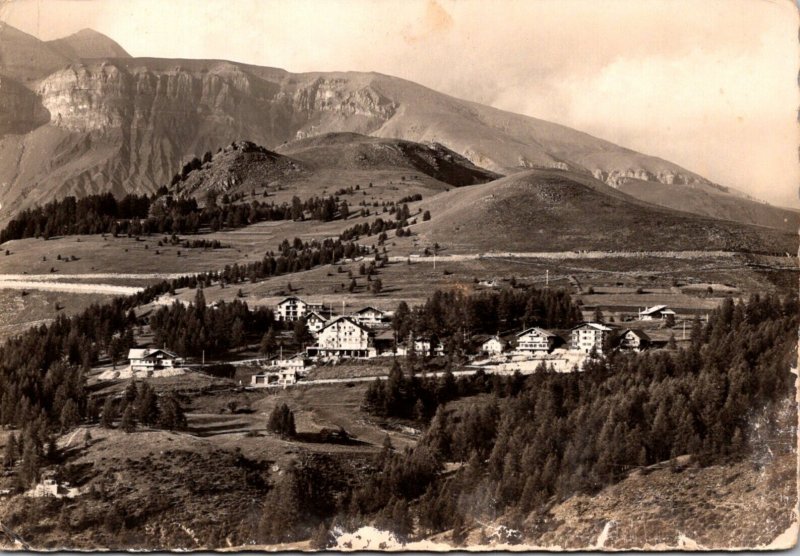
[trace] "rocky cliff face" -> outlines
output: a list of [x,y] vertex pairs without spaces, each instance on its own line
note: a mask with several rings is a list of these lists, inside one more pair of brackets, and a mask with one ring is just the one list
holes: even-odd
[[670,185],[675,184],[693,185],[694,184],[708,184],[708,180],[692,174],[677,172],[672,170],[653,172],[640,168],[629,168],[610,171],[606,171],[599,169],[592,169],[592,176],[616,188],[630,179],[645,181],[657,182]]
[[146,61],[109,60],[68,65],[39,80],[29,89],[5,77],[0,83],[0,135],[19,134],[12,139],[21,142],[20,151],[41,150],[40,138],[49,128],[68,138],[48,143],[42,155],[48,165],[20,168],[32,159],[5,153],[0,143],[0,181],[28,176],[27,183],[0,189],[0,202],[10,210],[47,198],[109,190],[151,192],[168,181],[187,159],[241,139],[264,145],[277,145],[297,138],[331,131],[350,130],[370,134],[392,116],[398,105],[370,85],[369,80],[308,75],[269,80],[233,63],[221,62],[198,64],[150,64]]
[[[136,59],[125,57],[119,45],[90,32],[61,42],[45,43],[7,27],[0,28],[0,185],[1,221],[10,213],[33,203],[69,194],[85,194],[102,190],[149,192],[166,183],[187,159],[243,139],[273,149],[288,141],[339,131],[427,143],[437,142],[462,155],[478,166],[506,174],[533,168],[556,168],[592,175],[615,187],[628,178],[676,185],[710,182],[670,162],[640,154],[563,126],[456,99],[402,79],[370,73],[322,73],[292,74],[282,70],[213,60]],[[102,59],[73,58],[80,53],[119,52],[121,57]]]

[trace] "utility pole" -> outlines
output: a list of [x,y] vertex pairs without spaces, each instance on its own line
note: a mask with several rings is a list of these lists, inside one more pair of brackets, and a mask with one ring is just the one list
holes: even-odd
[[686,322],[684,319],[683,324],[683,330],[682,339],[685,340],[686,338]]
[[436,250],[434,250],[433,259],[433,268],[435,271],[436,267]]
[[546,269],[546,288],[549,288],[549,269]]
[[202,367],[206,366],[205,365],[205,350],[202,350]]

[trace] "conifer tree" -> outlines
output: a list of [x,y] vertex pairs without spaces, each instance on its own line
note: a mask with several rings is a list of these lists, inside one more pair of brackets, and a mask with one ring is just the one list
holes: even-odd
[[259,352],[264,355],[270,355],[275,352],[277,345],[276,336],[274,328],[270,327],[268,331],[263,335],[259,347]]
[[62,431],[66,431],[80,423],[81,418],[76,404],[71,397],[65,403],[60,415],[60,422]]
[[103,406],[102,411],[100,422],[100,425],[105,428],[109,428],[109,429],[113,427],[113,422],[116,417],[116,409],[115,404],[113,398],[109,395],[106,399]]
[[25,440],[21,465],[17,475],[19,483],[22,488],[27,488],[40,479],[40,457],[37,451],[35,442]]
[[170,393],[163,396],[160,401],[159,420],[159,425],[164,428],[170,430],[181,430],[187,428],[187,420],[181,405],[174,393]]
[[293,413],[284,402],[274,408],[269,417],[267,424],[267,429],[272,432],[277,434],[282,437],[287,438],[291,438],[296,435],[295,422]]
[[121,425],[122,430],[128,433],[135,431],[136,427],[136,422],[135,413],[133,405],[128,404],[123,413],[121,420]]
[[18,449],[16,436],[12,433],[8,436],[8,440],[4,450],[3,463],[3,467],[8,468],[13,467],[17,460],[18,456]]
[[138,421],[146,425],[153,425],[157,423],[158,419],[158,397],[153,388],[147,382],[143,382],[142,386],[139,388],[135,404],[135,415]]

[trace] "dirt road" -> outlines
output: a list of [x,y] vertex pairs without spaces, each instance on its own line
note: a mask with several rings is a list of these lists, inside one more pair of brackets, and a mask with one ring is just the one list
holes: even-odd
[[661,258],[684,259],[711,258],[734,258],[738,253],[725,251],[656,251],[634,252],[596,251],[561,251],[559,252],[492,252],[473,254],[451,254],[432,256],[423,256],[413,255],[409,257],[399,256],[390,257],[390,261],[404,261],[409,258],[416,261],[433,261],[435,257],[439,262],[456,261],[462,261],[499,258],[521,258],[567,260],[574,259],[636,258],[647,258],[652,257]]
[[132,295],[142,291],[144,287],[118,285],[114,284],[83,282],[83,280],[140,280],[145,281],[174,279],[193,274],[194,273],[159,273],[141,274],[119,273],[96,273],[92,274],[0,274],[0,289],[45,291],[84,294]]

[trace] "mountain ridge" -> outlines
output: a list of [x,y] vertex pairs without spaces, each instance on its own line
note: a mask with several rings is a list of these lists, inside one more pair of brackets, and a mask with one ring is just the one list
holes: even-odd
[[[27,35],[9,43],[18,50],[44,52],[27,70],[23,62],[31,55],[6,56],[16,61],[10,74],[0,57],[0,111],[14,112],[14,121],[0,126],[0,221],[24,207],[69,194],[152,192],[165,183],[189,159],[234,141],[250,141],[274,150],[291,141],[333,132],[352,132],[376,137],[405,140],[423,144],[438,143],[468,159],[474,165],[503,175],[535,168],[554,168],[590,175],[616,187],[630,178],[655,183],[717,187],[723,194],[731,191],[697,174],[661,158],[649,156],[556,123],[504,111],[447,95],[407,80],[375,72],[296,72],[229,61],[122,57],[74,60],[58,54],[47,44]],[[782,213],[775,216],[776,227],[787,227]],[[50,42],[68,45],[76,35]],[[92,31],[90,36],[107,46],[115,41],[102,40]],[[732,211],[734,216],[748,213]]]
[[84,28],[69,36],[45,42],[47,45],[71,59],[108,58],[128,58],[132,57],[118,43],[109,37],[90,28]]

